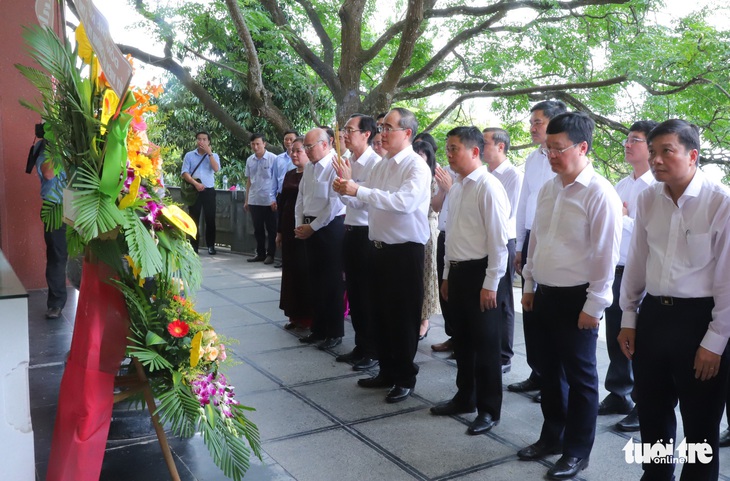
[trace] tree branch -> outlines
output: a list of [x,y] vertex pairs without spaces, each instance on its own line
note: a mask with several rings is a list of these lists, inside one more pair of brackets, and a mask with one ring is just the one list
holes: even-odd
[[564,90],[568,90],[604,87],[624,82],[629,79],[625,76],[619,76],[610,79],[592,82],[584,82],[561,84],[549,86],[544,86],[528,87],[519,89],[484,92],[473,92],[461,95],[456,99],[433,121],[424,130],[428,131],[431,130],[445,119],[451,112],[465,101],[474,98],[507,97],[548,92],[559,92]]
[[332,63],[326,63],[315,54],[306,44],[302,38],[298,36],[290,26],[288,21],[280,7],[278,2],[274,0],[261,0],[261,4],[270,14],[275,24],[285,32],[284,35],[288,43],[309,67],[319,76],[332,93],[340,92],[340,84],[333,67]]
[[174,75],[192,94],[199,99],[204,108],[208,111],[228,130],[238,139],[246,143],[249,141],[251,133],[238,123],[208,92],[205,88],[198,84],[184,67],[176,62],[170,57],[160,57],[152,55],[137,48],[125,45],[117,44],[122,53],[131,55],[135,58],[150,65],[162,68]]
[[314,6],[307,0],[294,0],[302,6],[320,41],[323,51],[323,60],[325,64],[332,65],[334,64],[334,50],[331,38],[330,38],[325,29]]
[[271,94],[264,85],[261,66],[259,60],[257,51],[245,20],[238,6],[238,0],[225,0],[226,4],[239,37],[243,44],[248,63],[248,72],[247,77],[249,94],[251,98],[251,105],[254,114],[266,118],[281,134],[291,128],[288,119],[274,103]]
[[456,90],[460,92],[493,91],[503,85],[485,82],[471,82],[447,81],[435,84],[416,90],[406,91],[400,92],[394,95],[394,101],[413,100],[423,98],[450,90]]

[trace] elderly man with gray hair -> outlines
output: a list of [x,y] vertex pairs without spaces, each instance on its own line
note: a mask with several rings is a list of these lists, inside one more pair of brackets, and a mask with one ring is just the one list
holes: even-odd
[[417,349],[424,290],[424,247],[430,235],[428,220],[431,174],[429,167],[413,150],[412,143],[418,128],[418,123],[413,113],[403,108],[394,108],[386,116],[380,129],[387,154],[383,160],[373,167],[367,187],[359,185],[351,179],[338,178],[333,185],[340,194],[352,197],[368,207],[369,237],[372,242],[372,294],[373,316],[378,334],[380,371],[377,377],[360,379],[357,384],[366,388],[390,388],[385,402],[394,403],[407,399],[412,393],[415,386],[418,366],[413,362]]

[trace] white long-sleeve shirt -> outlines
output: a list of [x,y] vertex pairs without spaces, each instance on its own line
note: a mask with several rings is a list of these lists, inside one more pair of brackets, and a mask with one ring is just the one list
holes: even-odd
[[[350,158],[352,170],[351,174],[352,180],[360,186],[368,186],[370,175],[374,166],[381,161],[381,157],[369,146],[358,159],[354,160],[354,154]],[[341,196],[342,201],[347,205],[346,210],[345,224],[353,226],[368,226],[368,218],[367,207],[361,203],[353,202],[354,198],[349,196]]]
[[310,225],[316,231],[327,225],[337,216],[345,213],[345,207],[339,196],[332,188],[336,173],[332,164],[334,154],[330,153],[318,162],[311,162],[305,166],[295,206],[295,227],[303,225],[305,216],[317,217]]
[[683,298],[713,297],[715,305],[712,311],[712,320],[700,345],[717,354],[722,354],[730,336],[730,190],[706,177],[702,171],[698,170],[675,206],[663,183],[657,183],[639,195],[635,226],[621,288],[620,306],[623,311],[621,327],[636,328],[638,308],[646,292],[654,296],[667,296]]
[[516,219],[519,202],[520,194],[523,182],[523,174],[510,163],[509,160],[504,160],[497,168],[489,172],[493,175],[500,181],[506,192],[510,203],[510,212],[508,222],[508,239],[516,239],[517,233],[517,223]]
[[545,183],[556,175],[552,170],[547,157],[542,154],[538,148],[527,157],[525,164],[525,172],[516,215],[516,249],[518,253],[522,250],[527,230],[531,230],[535,219],[537,203],[537,198],[540,190]]
[[409,145],[392,158],[387,156],[375,165],[370,175],[369,186],[359,186],[356,196],[357,200],[367,205],[370,240],[393,244],[415,242],[425,245],[430,235],[428,216],[431,193],[431,172],[425,161]]
[[525,292],[534,292],[537,284],[555,287],[569,287],[588,284],[587,298],[582,310],[589,315],[600,319],[604,310],[613,303],[612,285],[619,256],[622,209],[621,201],[612,185],[604,178],[597,174],[589,163],[572,183],[564,187],[559,176],[547,182],[539,192],[535,219],[528,248],[527,264],[523,270],[525,281]]
[[628,215],[624,215],[622,219],[623,223],[623,227],[620,250],[620,257],[618,265],[625,266],[636,215],[637,201],[639,194],[656,182],[650,169],[637,179],[635,179],[633,174],[628,176],[617,183],[615,188],[622,202],[627,202]]
[[449,191],[451,212],[447,221],[445,256],[444,279],[448,279],[451,261],[479,260],[488,257],[488,263],[482,287],[488,290],[496,291],[500,281],[506,271],[508,256],[507,242],[508,238],[508,223],[510,208],[509,199],[500,181],[488,172],[486,166],[481,166],[464,178],[458,178]]

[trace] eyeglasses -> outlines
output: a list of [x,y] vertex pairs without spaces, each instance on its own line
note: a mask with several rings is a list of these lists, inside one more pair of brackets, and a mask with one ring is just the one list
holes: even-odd
[[575,147],[581,143],[574,143],[574,144],[570,146],[563,149],[544,148],[540,149],[540,152],[547,157],[556,156],[557,156],[565,152],[570,149]]
[[647,141],[646,139],[639,138],[633,137],[635,138],[628,138],[623,140],[622,143],[623,146],[632,145],[636,143],[644,142],[648,142]]
[[348,135],[350,135],[356,132],[363,132],[363,130],[359,129],[345,128],[341,130],[341,131]]
[[379,133],[384,133],[382,132],[390,133],[396,131],[404,131],[409,129],[403,128],[396,128],[383,126],[379,126],[377,129],[378,134]]
[[317,145],[321,142],[324,142],[324,140],[319,140],[313,144],[307,144],[303,145],[303,146],[306,151],[310,151],[311,150]]

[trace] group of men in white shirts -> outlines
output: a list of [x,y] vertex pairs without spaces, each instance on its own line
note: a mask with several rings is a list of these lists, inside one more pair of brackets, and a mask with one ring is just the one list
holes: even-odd
[[[437,168],[438,204],[448,203],[442,293],[446,302],[457,366],[457,393],[451,400],[430,408],[433,415],[454,415],[478,411],[467,433],[482,434],[499,424],[502,399],[502,374],[511,363],[513,318],[512,281],[515,270],[524,277],[522,300],[527,360],[533,372],[527,380],[507,386],[513,392],[539,392],[544,421],[538,441],[518,451],[521,460],[538,460],[555,453],[563,454],[547,472],[549,479],[570,479],[588,466],[599,414],[627,414],[617,427],[629,432],[640,428],[642,443],[663,443],[677,437],[674,409],[679,401],[687,443],[709,443],[715,456],[708,462],[684,463],[681,480],[717,480],[719,430],[728,385],[727,343],[730,329],[730,193],[698,169],[700,142],[698,127],[681,120],[634,123],[623,145],[633,172],[614,187],[595,170],[589,158],[595,122],[583,112],[567,112],[562,102],[546,101],[533,106],[530,123],[533,140],[540,147],[527,157],[524,176],[506,160],[510,138],[504,130],[458,127],[447,133],[446,148],[450,172]],[[312,129],[303,140],[311,162],[304,169],[296,213],[296,237],[318,245],[309,267],[319,271],[317,304],[336,306],[315,315],[312,339],[331,349],[342,336],[341,292],[333,287],[344,267],[356,337],[356,349],[337,358],[362,371],[380,365],[379,375],[358,380],[362,388],[387,388],[386,403],[407,400],[415,388],[418,366],[415,362],[423,297],[424,245],[429,237],[428,213],[432,178],[428,166],[411,148],[419,125],[411,111],[399,107],[390,111],[376,130],[373,118],[355,113],[344,127],[344,141],[351,154],[347,161],[333,154],[331,137],[323,129]],[[605,381],[609,396],[599,403],[596,352],[599,325],[606,312],[610,367]],[[643,480],[672,480],[674,464],[645,462]],[[375,133],[380,134],[385,155],[381,158],[371,149]]]

